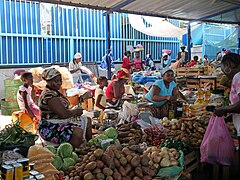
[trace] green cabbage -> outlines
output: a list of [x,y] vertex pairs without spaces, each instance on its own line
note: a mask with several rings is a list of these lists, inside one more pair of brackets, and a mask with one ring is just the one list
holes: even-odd
[[57,154],[61,157],[64,158],[71,157],[73,150],[73,148],[71,144],[69,143],[64,143],[60,144],[60,145],[57,150]]
[[54,154],[56,154],[57,151],[56,150],[54,146],[50,145],[46,146],[46,148]]
[[71,158],[65,158],[64,157],[63,162],[62,170],[67,171],[68,170],[70,166],[74,166],[75,165],[75,161]]
[[72,152],[72,156],[71,157],[75,162],[76,163],[77,162],[79,158],[77,154],[74,152]]
[[103,134],[99,134],[101,135],[97,135],[93,140],[93,142],[96,146],[100,146],[102,140],[105,140],[109,138],[105,135]]
[[89,147],[90,146],[94,145],[94,143],[93,139],[90,139],[88,142]]
[[111,138],[116,139],[118,135],[117,130],[115,128],[111,127],[109,128],[104,131],[104,135],[105,135],[109,138]]
[[63,161],[61,157],[57,155],[54,156],[54,162],[53,160],[52,164],[56,169],[60,170],[61,169],[63,165]]

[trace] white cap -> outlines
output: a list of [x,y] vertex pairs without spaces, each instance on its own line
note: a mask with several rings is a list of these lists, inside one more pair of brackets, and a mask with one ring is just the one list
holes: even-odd
[[81,53],[77,53],[74,55],[74,59],[78,59],[82,58],[82,57]]
[[168,52],[167,54],[166,52],[162,54],[162,57],[167,56],[168,56]]

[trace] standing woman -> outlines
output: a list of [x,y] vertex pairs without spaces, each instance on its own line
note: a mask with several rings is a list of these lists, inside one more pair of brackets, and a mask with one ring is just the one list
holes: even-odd
[[138,52],[135,52],[135,58],[133,59],[134,63],[134,68],[136,71],[140,71],[143,70],[142,58],[141,60],[140,55],[140,51],[136,51]]
[[230,92],[229,99],[231,103],[229,106],[217,108],[215,109],[214,114],[220,117],[228,114],[232,114],[232,118],[235,129],[236,129],[239,142],[240,142],[240,55],[233,53],[229,53],[225,55],[222,57],[221,68],[224,73],[232,83],[231,84],[231,90]]

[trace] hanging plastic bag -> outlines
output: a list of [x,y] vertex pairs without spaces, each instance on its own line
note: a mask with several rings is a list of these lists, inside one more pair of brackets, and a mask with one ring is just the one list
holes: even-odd
[[210,120],[206,131],[200,148],[201,158],[201,162],[203,162],[213,164],[219,164],[223,165],[230,166],[234,164],[234,158],[235,148],[234,144],[227,127],[226,125],[223,117],[215,117],[213,114]]

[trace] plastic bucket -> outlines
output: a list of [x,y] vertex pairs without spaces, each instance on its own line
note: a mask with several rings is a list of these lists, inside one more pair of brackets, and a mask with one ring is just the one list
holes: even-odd
[[4,82],[4,90],[5,100],[8,101],[16,101],[17,99],[17,93],[20,85],[21,86],[23,84],[21,80],[20,79],[14,80],[16,79],[5,79]]

